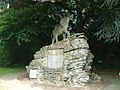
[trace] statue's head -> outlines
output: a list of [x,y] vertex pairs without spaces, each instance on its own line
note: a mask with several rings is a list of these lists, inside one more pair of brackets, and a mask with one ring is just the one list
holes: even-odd
[[66,16],[70,16],[69,17],[72,15],[68,12],[67,11]]
[[63,14],[64,19],[65,17],[69,19],[71,19],[71,14],[68,12],[67,12]]
[[70,17],[72,15],[68,12],[64,14],[64,17]]

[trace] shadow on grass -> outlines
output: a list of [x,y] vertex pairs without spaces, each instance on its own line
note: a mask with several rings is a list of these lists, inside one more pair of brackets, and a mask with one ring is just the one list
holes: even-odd
[[0,76],[5,75],[11,73],[15,73],[24,72],[25,70],[25,68],[23,67],[0,67]]

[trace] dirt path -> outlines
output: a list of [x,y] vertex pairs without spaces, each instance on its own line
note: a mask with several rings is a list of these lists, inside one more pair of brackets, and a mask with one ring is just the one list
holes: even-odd
[[110,81],[111,83],[112,84],[107,87],[101,90],[120,90],[120,76],[116,76],[106,75],[102,75],[102,77],[106,80]]
[[[110,75],[101,75],[102,78],[103,76],[104,81],[98,82],[94,82],[93,84],[93,82],[88,84],[88,86],[80,88],[61,87],[59,86],[60,87],[50,85],[36,84],[33,83],[26,78],[22,78],[22,80],[20,76],[24,75],[22,74],[24,73],[13,73],[11,74],[5,75],[1,77],[0,78],[0,90],[120,90],[120,77],[110,76],[112,75],[108,76]],[[111,83],[111,84],[108,82],[109,80]],[[21,80],[18,80],[19,79]]]

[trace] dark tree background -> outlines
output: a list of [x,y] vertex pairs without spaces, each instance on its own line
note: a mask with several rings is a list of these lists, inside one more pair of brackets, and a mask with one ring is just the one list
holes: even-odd
[[[63,13],[70,12],[72,15],[72,19],[70,20],[69,29],[71,33],[76,32],[84,32],[88,39],[88,42],[90,46],[90,48],[95,57],[93,63],[93,67],[99,67],[110,68],[119,69],[120,67],[120,62],[119,64],[120,58],[120,40],[119,42],[120,34],[120,1],[118,0],[55,0],[57,1],[53,3],[51,2],[36,2],[28,0],[2,0],[0,3],[0,10],[1,8],[0,15],[0,57],[0,66],[23,65],[27,65],[33,58],[33,54],[43,46],[49,44],[51,44],[51,33],[55,25],[59,22],[60,18],[65,14]],[[10,4],[10,8],[6,8],[6,7],[8,3]]]

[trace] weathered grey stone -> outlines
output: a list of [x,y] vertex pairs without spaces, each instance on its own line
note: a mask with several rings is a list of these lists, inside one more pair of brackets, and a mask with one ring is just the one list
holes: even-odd
[[[39,81],[36,83],[45,83],[59,85],[71,86],[76,87],[80,87],[86,85],[86,84],[90,79],[91,71],[90,73],[92,60],[94,58],[93,54],[90,52],[88,43],[87,42],[86,38],[83,34],[81,35],[82,34],[76,36],[72,36],[68,38],[66,38],[66,39],[53,44],[54,45],[50,45],[43,47],[38,51],[34,54],[34,60],[31,61],[29,65],[29,66],[26,67],[29,74],[30,70],[35,69],[37,70],[39,74],[38,75],[36,81]],[[63,50],[63,68],[54,70],[50,70],[48,67],[48,50],[51,49],[59,49],[62,48]]]

